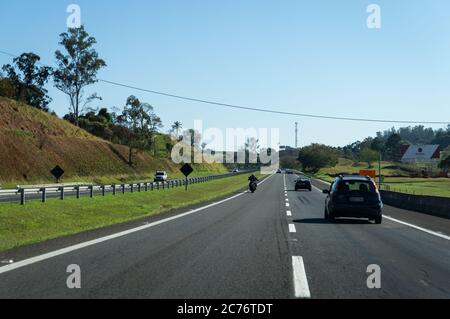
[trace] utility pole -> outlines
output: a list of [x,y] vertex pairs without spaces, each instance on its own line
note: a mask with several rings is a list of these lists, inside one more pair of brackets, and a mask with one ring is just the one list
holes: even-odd
[[295,148],[298,149],[298,122],[295,122]]
[[382,152],[380,150],[379,155],[379,188],[381,191],[382,182],[381,167],[382,156]]

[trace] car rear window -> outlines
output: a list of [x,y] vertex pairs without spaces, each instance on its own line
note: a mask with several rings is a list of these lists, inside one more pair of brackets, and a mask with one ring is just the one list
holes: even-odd
[[361,192],[362,193],[376,193],[376,188],[374,184],[372,182],[368,181],[340,181],[337,190],[340,193]]

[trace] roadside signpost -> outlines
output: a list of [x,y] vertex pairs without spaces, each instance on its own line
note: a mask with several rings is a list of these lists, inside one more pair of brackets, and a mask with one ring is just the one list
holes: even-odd
[[377,178],[376,177],[376,170],[360,170],[359,175],[364,176],[368,176],[372,178],[373,179]]
[[188,177],[194,170],[191,165],[187,164],[186,164],[179,170],[182,172],[186,179],[185,182],[185,188],[187,192],[188,186]]
[[57,165],[57,166],[50,171],[50,172],[56,179],[57,183],[59,183],[60,178],[63,176],[64,172],[64,171],[61,167]]

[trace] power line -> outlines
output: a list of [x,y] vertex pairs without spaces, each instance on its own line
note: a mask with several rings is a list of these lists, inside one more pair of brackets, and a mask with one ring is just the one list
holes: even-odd
[[0,53],[5,55],[10,56],[15,58],[19,56],[3,51],[0,51]]
[[[268,108],[261,108],[244,106],[213,101],[190,97],[164,92],[147,89],[103,79],[99,79],[97,81],[120,87],[167,97],[193,102],[218,106],[236,109],[258,112],[301,117],[308,118],[322,119],[346,121],[380,123],[403,124],[418,124],[441,125],[445,125],[450,124],[450,121],[446,122],[440,121],[425,121],[403,120],[372,119],[364,118],[343,117],[329,116],[313,114],[279,111]],[[1,50],[0,53],[6,55],[13,57],[17,57],[18,56]]]
[[188,101],[220,106],[237,109],[275,114],[295,116],[320,119],[338,120],[351,121],[364,122],[387,123],[417,124],[432,124],[443,125],[450,124],[450,122],[430,121],[418,121],[396,120],[376,119],[341,117],[318,115],[310,114],[279,111],[263,108],[249,107],[224,103],[177,95],[168,93],[145,89],[102,79],[99,79],[99,81],[109,84],[122,87],[144,92]]

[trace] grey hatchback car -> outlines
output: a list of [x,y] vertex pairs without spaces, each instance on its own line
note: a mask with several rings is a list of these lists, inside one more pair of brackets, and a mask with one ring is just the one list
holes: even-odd
[[332,184],[329,190],[325,190],[322,192],[328,195],[325,201],[325,209],[324,218],[332,222],[335,221],[335,218],[342,217],[367,218],[377,224],[382,224],[382,216],[383,204],[380,193],[375,183],[370,177],[362,176],[355,176],[339,176]]

